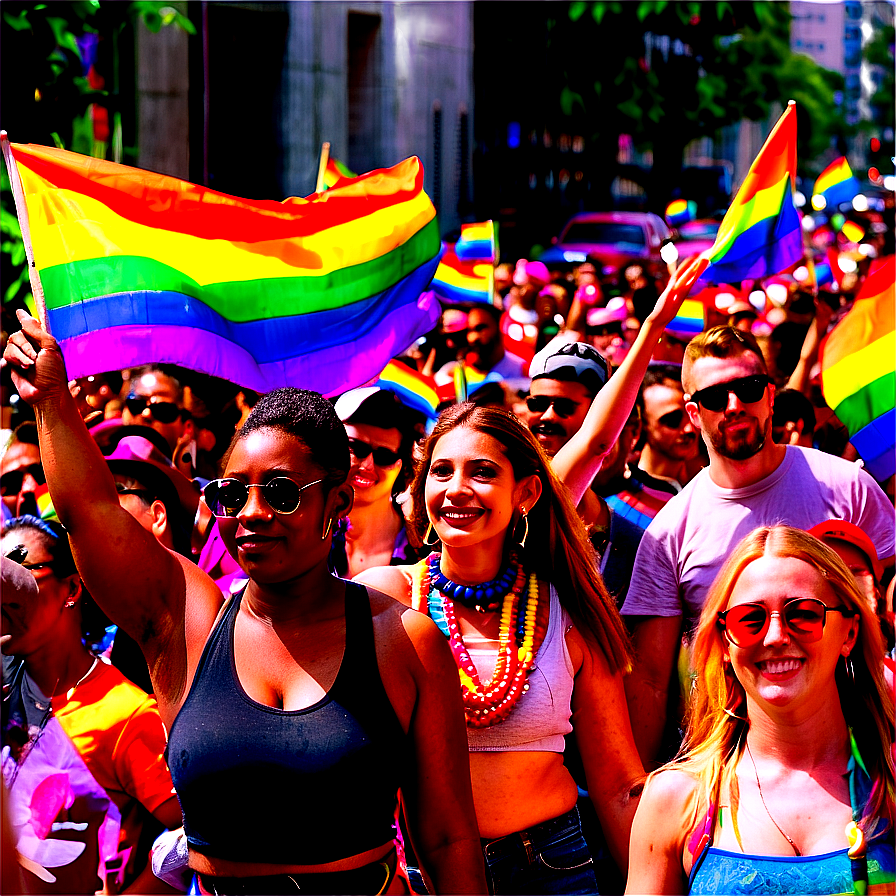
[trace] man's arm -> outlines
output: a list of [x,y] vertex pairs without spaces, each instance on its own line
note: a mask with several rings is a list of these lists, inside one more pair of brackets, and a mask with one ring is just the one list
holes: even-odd
[[666,725],[669,691],[672,686],[681,637],[682,616],[639,617],[633,632],[635,659],[633,670],[625,680],[625,690],[635,743],[645,768],[650,770],[662,764],[663,759],[660,755],[663,733]]

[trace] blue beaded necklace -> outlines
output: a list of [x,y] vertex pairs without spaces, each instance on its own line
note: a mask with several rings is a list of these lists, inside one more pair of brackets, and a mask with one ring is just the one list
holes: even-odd
[[464,585],[453,582],[440,571],[440,554],[433,553],[428,560],[431,586],[446,594],[453,600],[482,613],[494,611],[500,606],[504,597],[510,589],[516,579],[519,565],[512,559],[505,570],[492,580],[474,585]]

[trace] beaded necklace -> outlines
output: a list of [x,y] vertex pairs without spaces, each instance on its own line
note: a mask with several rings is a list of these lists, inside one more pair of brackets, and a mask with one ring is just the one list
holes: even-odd
[[544,639],[548,626],[549,601],[540,600],[538,578],[530,572],[526,589],[526,575],[521,563],[514,556],[511,563],[516,565],[516,578],[502,599],[496,666],[491,680],[483,683],[465,645],[455,613],[454,600],[439,588],[439,580],[432,573],[439,568],[440,554],[433,554],[413,567],[412,605],[415,609],[428,613],[446,637],[458,668],[467,726],[477,728],[489,727],[507,718],[520,698],[528,689],[527,677],[534,664],[536,654]]

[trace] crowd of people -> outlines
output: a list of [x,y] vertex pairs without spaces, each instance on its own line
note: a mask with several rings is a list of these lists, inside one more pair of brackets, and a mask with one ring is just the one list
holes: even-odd
[[[894,888],[893,611],[894,493],[867,473],[818,388],[818,343],[861,285],[868,258],[831,302],[792,281],[769,314],[755,301],[706,301],[705,327],[695,335],[676,329],[677,315],[707,263],[694,260],[658,279],[636,264],[607,279],[589,261],[558,272],[537,261],[497,266],[494,304],[444,308],[440,326],[397,360],[455,392],[432,420],[376,384],[328,398],[294,387],[259,395],[182,369],[154,365],[68,382],[57,341],[23,311],[3,353],[21,414],[0,461],[2,490],[4,859],[3,893],[614,893],[876,893]],[[743,297],[764,289],[757,283],[725,288]]]

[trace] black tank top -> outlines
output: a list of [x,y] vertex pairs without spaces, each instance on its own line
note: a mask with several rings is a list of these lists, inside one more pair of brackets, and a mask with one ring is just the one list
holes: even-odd
[[376,659],[371,611],[365,587],[346,582],[346,640],[343,660],[332,688],[318,703],[300,710],[286,711],[260,704],[247,695],[238,681],[234,657],[234,627],[243,594],[234,597],[206,644],[189,694],[172,725],[168,747],[169,766],[182,809],[189,846],[207,856],[236,860],[288,864],[321,864],[354,855],[388,842],[395,836],[394,817],[401,770],[406,768],[407,739],[382,684]]

